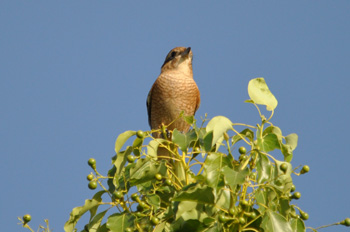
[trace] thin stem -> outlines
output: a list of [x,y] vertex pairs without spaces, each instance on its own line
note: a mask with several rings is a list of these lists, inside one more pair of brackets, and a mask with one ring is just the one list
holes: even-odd
[[199,162],[194,162],[196,163],[192,163],[189,167],[191,167],[195,165],[203,165],[205,163]]
[[338,223],[335,223],[327,225],[321,226],[314,229],[317,230],[328,227],[338,225],[340,225],[340,222],[336,222]]
[[101,182],[97,179],[97,181],[101,187],[102,187],[105,192],[107,192],[107,193],[111,198],[111,195],[109,191],[105,188]]
[[[169,159],[169,156],[157,156],[158,158]],[[175,161],[179,161],[179,162],[182,160],[174,157],[171,157],[171,159]]]
[[175,178],[179,184],[178,184],[175,182],[172,183],[178,188],[176,189],[181,189],[183,187],[180,180],[175,174],[170,167],[168,170],[170,172],[171,176]]
[[237,126],[244,126],[249,127],[255,129],[257,128],[254,126],[252,126],[247,124],[241,123],[232,123],[232,125]]
[[259,115],[262,119],[262,115],[260,110],[256,103],[253,103],[254,105],[257,109],[259,113]]
[[187,186],[188,182],[188,173],[187,175],[188,165],[186,163],[186,153],[184,152],[182,152],[182,163],[185,173],[185,182]]
[[274,110],[273,109],[269,118],[266,120],[268,121],[272,118],[274,114]]
[[33,232],[34,232],[29,225],[25,224],[23,224],[23,227],[28,229]]
[[275,163],[278,161],[272,156],[267,153],[263,152],[261,152],[261,153],[266,155],[270,157],[270,158],[274,160]]
[[232,127],[232,130],[244,141],[249,145],[251,145],[251,143],[244,138],[239,132]]
[[204,165],[205,164],[203,164],[197,174],[197,176],[203,171]]

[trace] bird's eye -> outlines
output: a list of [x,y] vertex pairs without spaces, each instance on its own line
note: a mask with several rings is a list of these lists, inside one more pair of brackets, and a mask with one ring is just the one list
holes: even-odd
[[162,67],[167,63],[174,59],[175,59],[175,58],[178,54],[178,52],[176,51],[172,51],[168,53],[164,62],[162,66]]

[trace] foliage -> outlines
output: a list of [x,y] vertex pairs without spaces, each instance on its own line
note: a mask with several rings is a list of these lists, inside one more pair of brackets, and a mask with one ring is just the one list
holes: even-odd
[[[29,229],[31,232],[35,232],[34,231],[28,224],[31,220],[31,215],[27,214],[22,217],[23,218],[18,217],[19,222],[20,221],[19,225],[20,224],[25,228]],[[50,230],[49,226],[49,222],[46,218],[44,221],[45,221],[46,226],[42,226],[40,225],[37,231],[44,232],[52,232],[52,230]]]
[[[184,117],[194,128],[185,135],[175,129],[170,140],[152,138],[152,131],[126,131],[118,136],[115,146],[116,155],[112,159],[113,166],[106,177],[96,171],[96,162],[93,158],[88,161],[95,174],[88,174],[89,188],[96,189],[97,183],[103,188],[81,206],[73,209],[64,227],[65,232],[76,231],[76,224],[85,213],[90,212],[90,220],[82,231],[110,232],[129,231],[205,231],[209,232],[224,231],[305,231],[304,221],[310,217],[293,202],[301,197],[300,192],[295,192],[291,174],[299,175],[309,172],[309,167],[305,165],[298,174],[291,164],[293,153],[297,146],[298,138],[296,134],[283,135],[281,129],[270,122],[278,101],[269,90],[263,78],[257,78],[249,82],[248,91],[251,99],[245,102],[255,105],[262,121],[255,126],[231,122],[228,118],[220,115],[209,120],[205,118],[199,127],[193,117]],[[267,119],[261,112],[257,104],[265,105],[271,116]],[[169,157],[158,158],[157,153],[159,147],[168,151]],[[270,154],[275,150],[283,155],[278,159]],[[98,211],[101,205],[109,205],[107,209]],[[235,150],[241,143],[246,145],[239,147],[239,153]],[[103,184],[103,179],[107,179],[107,186]],[[347,221],[342,222],[345,226]]]

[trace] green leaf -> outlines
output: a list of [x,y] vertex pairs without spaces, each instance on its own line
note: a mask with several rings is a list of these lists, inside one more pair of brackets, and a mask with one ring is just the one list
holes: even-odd
[[237,171],[230,168],[226,166],[227,167],[222,168],[225,180],[225,184],[229,185],[231,188],[231,190],[235,190],[237,185],[243,184],[245,180],[245,178],[248,174],[249,172],[248,168],[245,168],[245,169],[241,171]]
[[167,203],[165,204],[170,203],[174,193],[172,190],[172,188],[168,186],[164,186],[164,185],[160,187],[157,190],[157,196],[159,196],[161,200],[161,202],[162,204]]
[[152,195],[147,195],[146,202],[147,200],[147,203],[151,205],[156,210],[160,207],[160,203],[161,203],[160,197],[156,194],[150,194]]
[[187,152],[187,150],[191,142],[194,141],[198,139],[198,137],[195,131],[193,130],[189,131],[188,133],[184,134],[176,129],[174,129],[172,137],[172,141],[178,145],[182,151]]
[[118,154],[120,150],[128,139],[132,136],[136,134],[136,132],[134,131],[127,131],[123,133],[118,136],[115,143],[115,152]]
[[252,142],[253,140],[254,142],[254,133],[251,129],[247,128],[243,130],[239,133],[242,136],[237,135],[237,134],[232,137],[232,145],[233,145],[242,139],[242,137],[247,138]]
[[266,191],[267,205],[268,205],[270,210],[277,211],[278,205],[278,196],[276,192],[276,191],[273,190],[273,188],[266,188],[265,191]]
[[204,225],[207,227],[208,227],[216,222],[216,219],[212,217],[206,217],[208,218],[204,218],[203,221]]
[[206,133],[203,139],[203,145],[204,149],[206,152],[210,152],[212,149],[213,135],[213,131],[208,131],[210,132]]
[[198,232],[204,231],[205,228],[203,228],[203,224],[198,220],[194,219],[188,219],[190,220],[185,220],[185,221],[181,228],[181,231],[185,231]]
[[223,116],[217,116],[212,119],[211,119],[207,125],[206,130],[208,132],[213,131],[213,137],[211,146],[213,146],[217,143],[220,143],[220,139],[222,141],[224,133],[228,131],[226,130],[232,129],[232,122],[227,118]]
[[91,210],[91,214],[93,214],[93,212],[96,212],[97,208],[102,200],[101,196],[106,192],[104,191],[99,191],[94,195],[93,199],[90,199],[86,200],[84,206],[75,207],[70,214],[70,217],[64,226],[64,231],[67,232],[73,232],[77,223],[81,216],[85,214],[87,211]]
[[283,216],[276,212],[270,211],[272,210],[267,210],[262,220],[261,227],[264,231],[275,232],[292,232],[292,229],[290,225],[287,220]]
[[256,78],[251,80],[248,85],[248,93],[252,101],[257,104],[265,105],[268,111],[272,111],[276,108],[278,104],[277,100],[273,94],[272,94],[267,85],[263,77],[260,78]]
[[158,232],[169,231],[169,229],[166,229],[166,227],[168,223],[165,221],[162,222],[156,226],[155,227],[153,231],[151,232]]
[[289,145],[283,144],[282,142],[281,147],[281,151],[284,156],[284,160],[287,162],[291,162],[292,158],[293,158],[293,154],[292,147]]
[[286,142],[286,146],[287,145],[291,146],[292,151],[294,151],[296,149],[298,141],[298,135],[294,133],[292,133],[285,137]]
[[141,152],[142,145],[144,140],[145,139],[136,137],[134,141],[132,146],[133,148],[133,152],[135,156],[140,156]]
[[[292,165],[288,162],[284,162],[276,160],[275,162],[276,162],[275,168],[276,168],[275,174],[275,178],[278,178],[278,176],[283,175],[290,176],[292,172]],[[283,163],[286,165],[287,165],[287,169],[285,173],[279,168]]]
[[270,133],[272,134],[267,134],[267,135],[263,137],[259,145],[262,151],[267,152],[271,151],[275,149],[280,149],[280,143],[278,137],[274,134]]
[[119,175],[121,172],[127,160],[127,156],[130,155],[133,149],[131,146],[128,146],[126,150],[124,151],[119,151],[117,154],[116,158],[114,162],[114,164],[117,170],[116,174]]
[[[97,200],[95,201],[100,202],[102,201],[102,195],[105,193],[107,193],[103,190],[98,192],[93,196],[93,200]],[[96,205],[96,206],[89,209],[90,213],[90,220],[95,216],[99,205]]]
[[258,174],[257,182],[260,184],[271,180],[272,174],[273,172],[271,163],[266,155],[259,153],[258,156],[257,165],[256,170],[257,168],[257,176]]
[[106,210],[101,212],[94,217],[92,221],[91,220],[88,226],[89,230],[89,232],[97,232],[98,228],[99,229],[104,216],[105,216],[106,212],[107,214],[108,209]]
[[[134,164],[128,164],[125,168],[123,172],[119,175],[115,174],[113,180],[114,189],[118,189],[120,188],[124,190],[128,191],[130,187],[130,181],[129,183],[130,175],[130,169],[136,165],[136,164],[132,163]],[[114,190],[115,191],[110,191],[112,192],[116,191]]]
[[[273,186],[283,193],[288,193],[290,190],[293,183],[292,182],[291,174],[292,172],[292,166],[289,162],[285,162],[277,161],[276,159],[276,162],[274,176]],[[287,169],[285,173],[280,169],[281,164],[283,164],[284,163],[287,165]]]
[[280,212],[282,216],[287,217],[290,213],[292,209],[290,205],[289,204],[290,201],[288,197],[287,199],[285,198],[280,198],[279,201],[279,212]]
[[217,200],[215,205],[220,208],[228,210],[230,206],[230,199],[231,195],[229,190],[227,189],[221,189],[221,190],[217,196]]
[[258,210],[262,215],[265,214],[266,211],[270,210],[275,211],[278,209],[277,207],[279,203],[278,201],[278,197],[275,190],[271,187],[268,187],[264,188],[259,188],[255,193],[256,204],[259,206]]
[[223,158],[222,154],[218,153],[211,153],[206,159],[204,165],[204,175],[206,178],[208,185],[209,186],[215,188],[218,186],[221,176],[221,169],[223,165]]
[[[108,177],[109,177],[107,181],[107,183],[109,187],[108,191],[110,192],[114,192],[116,187],[116,182],[115,182],[117,178],[116,177],[116,167],[113,165],[111,169],[108,172]],[[114,178],[111,178],[112,177]]]
[[[223,230],[218,226],[217,222],[215,225],[211,227],[204,231],[207,232],[220,232]],[[238,231],[236,230],[230,230],[233,231]]]
[[176,221],[173,225],[172,229],[176,231],[203,231],[204,227],[203,223],[201,222],[206,218],[208,218],[208,216],[205,212],[205,206],[196,202],[186,201],[182,201],[177,204],[176,211]]
[[266,210],[267,200],[267,195],[266,191],[262,188],[259,188],[255,193],[256,204],[259,206],[259,210],[262,215]]
[[187,146],[186,135],[181,132],[180,132],[176,129],[174,129],[173,132],[172,137],[172,141],[178,145],[179,145],[180,149],[185,152],[187,151]]
[[305,230],[305,226],[304,221],[299,218],[292,218],[290,221],[291,229],[292,227],[293,232],[304,232]]
[[184,115],[182,116],[185,121],[189,124],[191,125],[192,124],[195,122],[194,116],[186,116]]
[[197,141],[198,139],[198,135],[196,131],[194,130],[190,130],[190,131],[186,133],[186,137],[187,143],[188,145],[186,146],[190,146],[190,145],[193,141]]
[[104,224],[98,228],[96,232],[108,232],[108,230],[106,226],[106,223]]
[[134,222],[135,218],[132,214],[123,212],[125,213],[118,214],[120,213],[112,214],[107,220],[106,227],[108,228],[110,232],[117,232],[124,231],[129,227],[134,227]]
[[130,182],[131,186],[139,184],[152,180],[154,180],[154,176],[158,173],[165,174],[166,170],[164,163],[161,163],[162,165],[148,158],[144,158],[146,159],[138,159],[135,166],[130,168]]
[[292,161],[293,154],[293,150],[296,148],[297,144],[298,136],[295,134],[291,134],[285,137],[286,142],[284,145],[283,140],[281,129],[275,126],[270,126],[265,129],[263,133],[263,137],[260,139],[258,139],[258,143],[262,150],[263,151],[267,152],[271,151],[275,149],[280,149],[281,151],[284,156],[284,160],[288,162]]
[[152,157],[155,158],[157,158],[157,152],[159,145],[163,143],[163,142],[167,142],[167,140],[161,139],[153,139],[155,140],[151,140],[147,146],[147,154]]
[[196,184],[192,184],[178,193],[173,199],[173,201],[189,201],[206,204],[214,204],[214,198],[213,189],[207,186],[200,186],[199,184],[195,183]]
[[198,202],[188,201],[183,201],[185,200],[178,202],[176,216],[176,220],[180,218],[181,217],[185,220],[191,219],[195,219],[199,218],[199,213],[196,209]]
[[271,134],[275,134],[280,142],[281,140],[282,142],[283,135],[282,137],[282,132],[280,128],[276,126],[270,126],[266,128],[263,132],[263,138],[266,135]]

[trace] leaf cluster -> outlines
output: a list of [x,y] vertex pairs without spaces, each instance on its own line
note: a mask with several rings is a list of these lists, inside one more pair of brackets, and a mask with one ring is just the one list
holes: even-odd
[[[291,175],[293,171],[290,162],[297,144],[297,134],[283,136],[281,130],[262,115],[254,100],[256,94],[249,102],[257,107],[262,120],[260,124],[254,126],[232,123],[227,117],[217,116],[210,120],[204,119],[201,126],[197,126],[193,117],[184,117],[194,128],[186,134],[173,130],[171,139],[156,139],[151,137],[151,132],[127,131],[118,136],[115,147],[116,155],[112,160],[113,166],[106,177],[97,174],[96,178],[104,189],[96,193],[92,199],[86,201],[84,206],[74,208],[68,221],[65,226],[65,231],[73,231],[78,220],[86,212],[90,211],[90,220],[83,231],[238,231],[279,231],[280,227],[285,231],[305,231],[304,221],[297,213],[302,214],[302,210],[290,203],[295,198],[291,193],[293,186]],[[284,158],[282,162],[267,153],[276,149],[280,150]],[[161,159],[156,156],[159,148],[168,150],[169,157]],[[242,154],[236,154],[234,148],[243,141],[246,148]],[[267,107],[272,110],[277,106],[277,102],[268,98]],[[98,206],[107,204],[111,207],[97,214]],[[114,211],[104,224],[102,220],[108,211]],[[107,178],[108,187],[103,187],[100,179]],[[109,196],[110,202],[103,202],[101,197],[105,194]],[[263,104],[266,98],[257,100],[259,104]],[[130,139],[134,139],[130,145],[125,145]],[[246,127],[238,132],[236,127]],[[144,145],[148,138],[152,140]]]
[[[165,126],[157,131],[167,135],[168,139],[152,138],[153,131],[127,131],[119,135],[115,144],[116,155],[112,158],[112,166],[106,177],[97,172],[96,159],[90,159],[88,163],[94,172],[87,176],[90,189],[96,189],[98,184],[103,188],[90,199],[86,200],[84,205],[73,209],[64,228],[66,232],[77,231],[76,226],[80,218],[89,211],[90,219],[82,231],[98,232],[143,231],[165,232],[182,231],[204,232],[235,231],[263,231],[268,232],[281,231],[292,232],[306,231],[304,222],[310,216],[294,204],[301,197],[301,193],[295,191],[292,174],[299,175],[309,172],[309,166],[303,166],[298,174],[292,166],[293,153],[297,146],[298,138],[296,134],[283,135],[281,129],[270,122],[278,102],[268,88],[263,78],[256,78],[249,82],[248,92],[251,99],[246,101],[257,108],[261,121],[255,126],[232,122],[224,116],[218,116],[209,120],[205,117],[199,127],[194,118],[181,115],[192,126],[192,130],[185,134],[178,131],[167,131]],[[257,104],[265,105],[271,115],[267,119],[261,112]],[[336,224],[349,225],[350,220],[346,219]],[[102,205],[109,207],[101,211]],[[278,151],[274,157],[271,151]],[[107,180],[107,186],[102,180]]]

